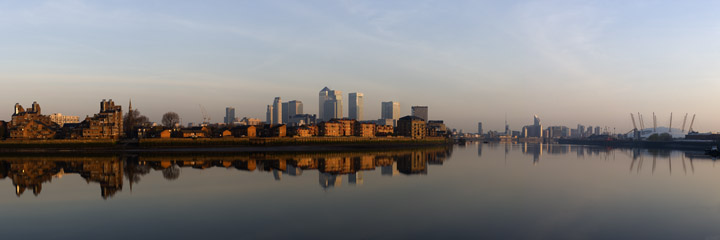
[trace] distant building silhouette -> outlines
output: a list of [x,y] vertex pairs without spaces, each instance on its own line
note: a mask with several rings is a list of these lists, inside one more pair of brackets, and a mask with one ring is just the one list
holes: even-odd
[[428,107],[426,106],[413,106],[411,107],[412,111],[412,116],[418,117],[422,119],[427,122],[429,120],[428,111]]
[[327,121],[334,118],[343,118],[343,111],[342,92],[335,90],[330,90],[327,86],[320,91],[319,96],[319,117],[321,121]]
[[273,109],[272,124],[280,124],[284,123],[282,122],[283,116],[282,117],[283,112],[282,107],[282,101],[280,97],[276,97],[274,100],[273,105]]
[[229,125],[233,123],[235,120],[235,108],[231,107],[226,107],[226,115],[224,118],[224,123]]
[[355,93],[350,93],[349,96],[349,113],[348,117],[351,119],[354,119],[362,122],[363,118],[364,97],[363,93],[359,93],[357,92]]

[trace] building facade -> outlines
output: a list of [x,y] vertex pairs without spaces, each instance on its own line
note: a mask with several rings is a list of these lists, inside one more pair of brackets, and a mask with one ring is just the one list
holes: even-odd
[[348,117],[351,119],[354,119],[362,122],[363,118],[364,97],[364,93],[354,92],[356,93],[351,93],[350,92],[348,102],[349,100],[349,113]]
[[235,108],[231,107],[226,107],[226,114],[224,118],[224,123],[228,125],[233,124],[235,120]]
[[267,105],[266,118],[266,123],[268,124],[272,124],[273,122],[274,114],[274,110],[272,105]]
[[428,117],[428,107],[426,106],[411,106],[412,116],[418,117],[422,119],[426,122],[429,120]]
[[330,90],[327,86],[320,91],[319,96],[319,113],[318,118],[322,121],[328,121],[334,118],[343,118],[343,109],[342,92],[335,90]]
[[427,126],[425,120],[419,117],[415,116],[406,116],[398,119],[397,135],[402,136],[414,138],[425,138],[427,135]]
[[58,124],[52,121],[50,117],[41,114],[40,105],[35,101],[30,108],[25,109],[17,102],[10,122],[7,123],[7,129],[10,139],[51,139],[55,138],[57,133],[60,128]]
[[398,102],[390,101],[388,102],[382,102],[381,105],[381,119],[391,119],[396,120],[400,118],[400,103]]
[[280,97],[276,97],[274,100],[273,105],[273,109],[272,124],[282,124],[283,114],[282,105],[282,101]]
[[67,123],[73,124],[81,122],[79,120],[79,116],[69,116],[63,115],[60,113],[54,113],[50,115],[50,119],[61,127],[62,127]]

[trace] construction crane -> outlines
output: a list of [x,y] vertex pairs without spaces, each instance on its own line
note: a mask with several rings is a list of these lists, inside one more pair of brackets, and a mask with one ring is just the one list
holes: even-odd
[[204,125],[208,125],[209,124],[211,119],[207,112],[205,108],[202,104],[199,104],[200,109],[203,116],[203,123]]
[[694,114],[691,121],[688,131],[688,133],[694,132],[693,131],[693,126],[695,118],[695,114]]
[[685,131],[686,122],[688,114],[687,112],[684,118],[681,131],[682,131],[683,134]]
[[630,114],[632,121],[635,132],[637,129],[637,127],[634,116],[631,112]]

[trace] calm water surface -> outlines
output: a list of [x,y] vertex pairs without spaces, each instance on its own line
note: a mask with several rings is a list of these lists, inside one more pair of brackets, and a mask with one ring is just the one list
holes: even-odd
[[283,153],[224,155],[203,154],[120,156],[0,156],[0,227],[4,239],[48,238],[53,239],[185,239],[192,238],[275,239],[280,238],[405,239],[470,238],[522,239],[720,239],[720,168],[713,159],[705,158],[699,153],[677,151],[617,149],[561,145],[519,144],[469,144],[462,146],[383,152],[316,153],[291,154]]

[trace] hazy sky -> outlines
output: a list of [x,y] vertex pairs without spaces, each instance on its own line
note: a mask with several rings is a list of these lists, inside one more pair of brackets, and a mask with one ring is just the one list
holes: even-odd
[[159,121],[163,112],[176,111],[186,122],[198,122],[202,117],[199,104],[205,105],[214,121],[221,122],[226,105],[236,107],[237,116],[264,118],[266,106],[278,95],[286,101],[296,99],[304,102],[306,113],[317,113],[317,93],[325,86],[348,93],[357,91],[365,93],[365,119],[379,119],[380,101],[399,100],[404,114],[409,114],[411,105],[429,105],[431,119],[444,119],[449,126],[474,133],[478,121],[483,121],[486,130],[502,130],[506,112],[513,130],[532,123],[532,114],[538,114],[546,125],[606,125],[626,132],[632,127],[629,112],[643,112],[646,123],[654,110],[660,125],[667,125],[670,111],[676,116],[674,126],[680,125],[684,112],[697,113],[696,130],[720,131],[719,92],[720,85],[720,1],[400,1],[110,1],[0,1],[0,82],[4,91],[0,96],[0,119],[9,120],[15,102],[27,107],[37,100],[46,114],[54,112],[83,116],[97,113],[101,99],[112,98],[126,109],[128,101],[154,121]]

